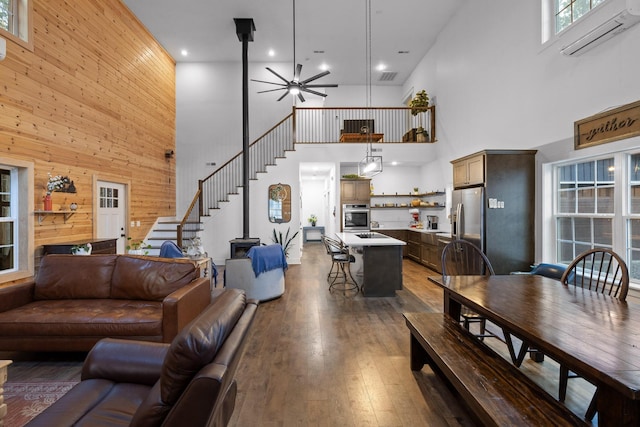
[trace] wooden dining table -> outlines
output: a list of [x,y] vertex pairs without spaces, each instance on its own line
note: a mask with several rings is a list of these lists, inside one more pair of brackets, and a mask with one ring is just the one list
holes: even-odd
[[640,306],[577,287],[563,285],[558,281],[538,275],[498,275],[494,276],[451,276],[433,281],[444,288],[444,311],[459,321],[461,306],[465,306],[482,315],[511,334],[521,339],[595,385],[598,389],[597,398],[598,426],[640,426]]

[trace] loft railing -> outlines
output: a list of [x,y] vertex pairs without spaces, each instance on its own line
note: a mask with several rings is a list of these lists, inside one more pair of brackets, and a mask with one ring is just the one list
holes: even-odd
[[[291,113],[249,146],[249,179],[257,179],[257,173],[266,172],[266,166],[275,165],[276,159],[285,157],[285,153],[294,149],[294,144],[360,143],[376,142],[380,143],[436,142],[435,117],[435,106],[423,108],[396,107],[392,108],[300,108],[294,107]],[[221,202],[229,202],[229,195],[237,193],[243,182],[242,169],[242,153],[239,153],[208,176],[198,182],[198,191],[178,228],[178,245],[182,247],[182,241],[194,237],[200,222],[200,217],[208,215],[209,209],[218,209]]]
[[[373,136],[372,142],[396,143],[401,142],[436,142],[435,123],[435,106],[420,108],[410,108],[406,107],[386,108],[294,108],[294,116],[296,143],[320,143],[324,144],[342,142],[368,142],[367,133]],[[363,135],[358,138],[357,134]]]

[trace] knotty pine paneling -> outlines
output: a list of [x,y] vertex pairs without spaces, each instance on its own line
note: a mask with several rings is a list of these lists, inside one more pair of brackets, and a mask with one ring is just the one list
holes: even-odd
[[143,238],[158,216],[175,216],[175,160],[165,160],[164,153],[167,149],[175,150],[175,62],[120,0],[86,0],[82,1],[46,0],[33,0],[34,50],[30,51],[8,40],[6,59],[0,63],[0,148],[2,155],[35,162],[35,207],[41,210],[48,174],[69,176],[78,190],[76,194],[53,193],[54,210],[75,201],[79,206],[78,211],[65,223],[61,215],[52,215],[45,218],[40,225],[35,221],[35,257],[43,244],[93,237],[95,196],[93,192],[94,177],[105,179],[112,177],[123,183],[130,183],[129,220],[140,220],[142,227],[130,230],[132,238]]

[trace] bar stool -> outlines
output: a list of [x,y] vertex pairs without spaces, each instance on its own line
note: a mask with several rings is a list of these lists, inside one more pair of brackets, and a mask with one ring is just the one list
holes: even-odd
[[[330,291],[334,289],[338,290],[349,291],[353,290],[360,291],[357,283],[353,277],[350,270],[350,264],[355,262],[355,257],[350,254],[348,247],[344,245],[339,241],[322,235],[322,240],[332,261],[332,265],[329,273],[327,277]],[[343,280],[338,280],[340,278]]]

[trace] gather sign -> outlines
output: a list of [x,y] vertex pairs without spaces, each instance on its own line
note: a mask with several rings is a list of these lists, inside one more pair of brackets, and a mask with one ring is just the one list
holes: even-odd
[[574,148],[579,149],[640,135],[640,101],[632,103],[574,122]]

